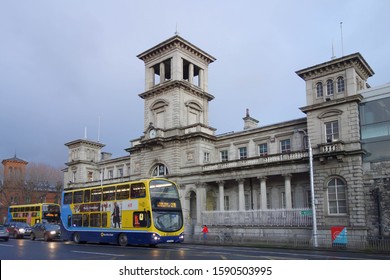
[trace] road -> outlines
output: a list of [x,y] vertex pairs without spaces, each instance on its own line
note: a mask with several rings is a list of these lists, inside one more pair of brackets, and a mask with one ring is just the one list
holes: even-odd
[[267,248],[224,246],[201,244],[168,244],[160,245],[156,248],[152,248],[143,246],[132,246],[122,247],[114,245],[102,244],[75,244],[70,241],[55,241],[51,242],[37,241],[32,241],[28,239],[11,239],[7,242],[0,241],[0,259],[3,260],[390,260],[390,255],[370,253],[341,251],[311,250]]

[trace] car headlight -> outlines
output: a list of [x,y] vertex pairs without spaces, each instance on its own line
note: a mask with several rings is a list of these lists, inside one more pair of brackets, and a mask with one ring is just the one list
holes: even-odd
[[50,231],[51,236],[52,235],[55,235],[56,233],[56,231],[52,230],[54,231]]
[[25,229],[22,229],[22,228],[18,230],[20,233],[24,233],[25,231]]

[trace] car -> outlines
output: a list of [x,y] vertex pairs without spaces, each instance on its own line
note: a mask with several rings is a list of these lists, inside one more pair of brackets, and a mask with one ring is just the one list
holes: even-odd
[[4,225],[0,225],[0,239],[5,240],[3,241],[8,241],[9,239],[9,230]]
[[61,229],[59,225],[58,224],[46,223],[37,223],[32,227],[32,231],[30,237],[31,240],[42,239],[46,241],[51,241],[55,239],[61,239]]
[[15,238],[22,238],[25,236],[30,236],[31,232],[31,226],[28,224],[24,222],[10,222],[10,223],[6,225],[10,235],[11,236]]

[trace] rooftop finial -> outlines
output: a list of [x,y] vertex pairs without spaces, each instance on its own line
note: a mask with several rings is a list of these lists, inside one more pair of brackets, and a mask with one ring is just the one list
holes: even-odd
[[341,42],[342,56],[344,56],[344,52],[343,37],[343,30],[342,26],[343,22],[340,22],[341,37]]
[[176,22],[176,28],[175,35],[179,35],[178,28],[178,24]]
[[247,107],[246,112],[246,117],[250,117],[249,110]]

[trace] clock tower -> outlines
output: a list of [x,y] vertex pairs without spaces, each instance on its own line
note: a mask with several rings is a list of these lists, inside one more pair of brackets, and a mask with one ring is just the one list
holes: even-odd
[[138,96],[144,99],[144,130],[146,138],[164,137],[183,134],[186,131],[201,131],[213,135],[215,130],[209,127],[208,118],[208,112],[209,102],[215,97],[208,93],[208,65],[216,60],[215,58],[187,41],[178,35],[176,35],[136,56],[145,63],[145,91]]

